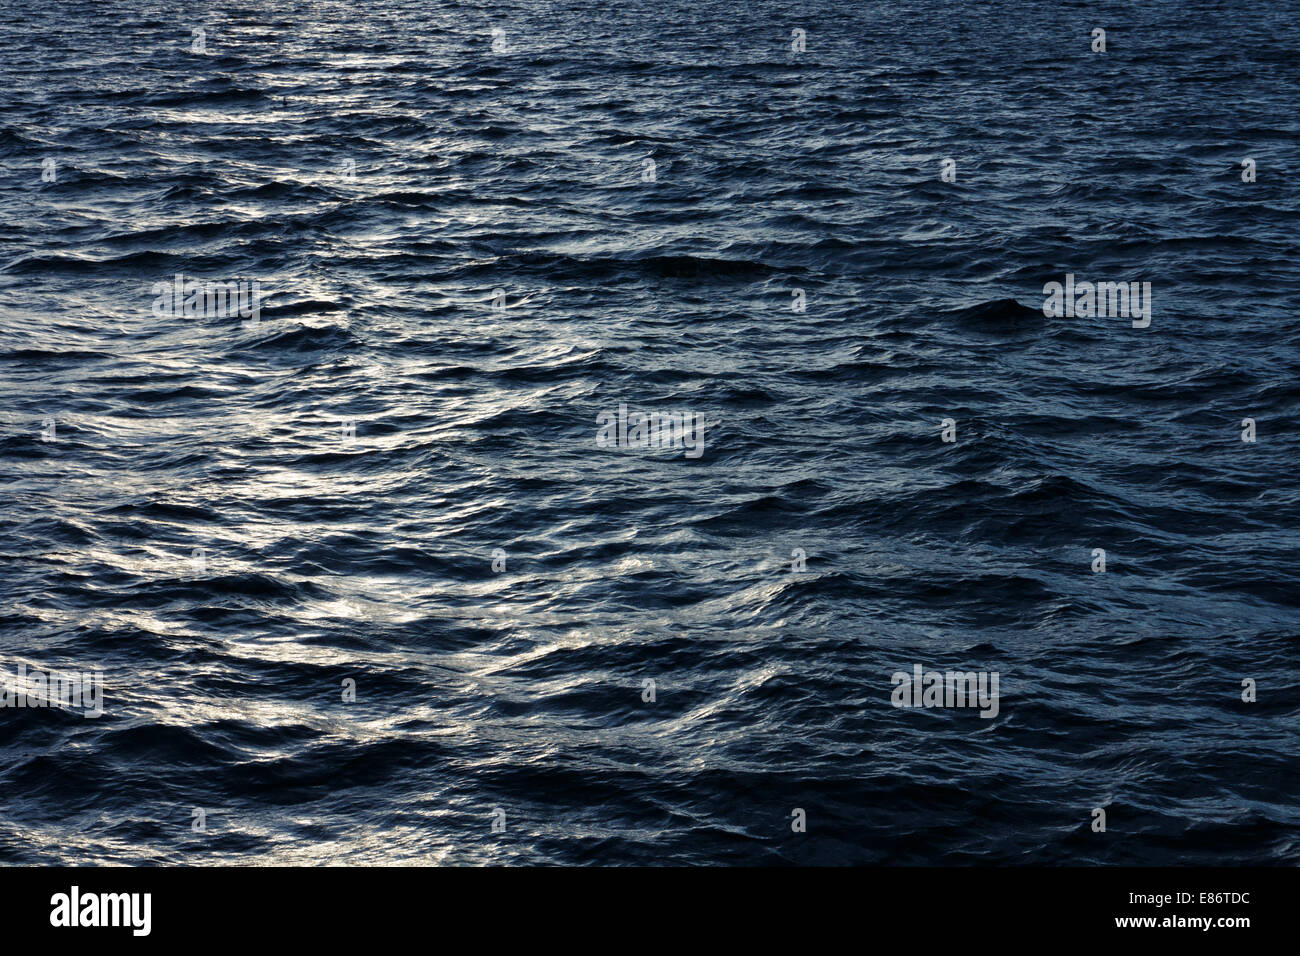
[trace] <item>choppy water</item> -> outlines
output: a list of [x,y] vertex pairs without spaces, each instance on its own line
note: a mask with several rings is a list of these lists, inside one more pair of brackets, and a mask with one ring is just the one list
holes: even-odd
[[[1259,863],[1300,861],[1296,549],[1300,336],[1297,4],[941,2],[258,2],[114,4],[5,0],[0,38],[0,476],[3,669],[103,669],[105,714],[96,720],[58,709],[0,709],[0,859],[10,862]],[[915,665],[1000,673],[1000,713],[893,708],[891,674]],[[704,415],[705,452],[597,448],[596,416],[619,407]],[[154,314],[152,285],[175,276],[261,282],[260,322]],[[1152,319],[1043,317],[1043,285],[1077,279],[1152,282]],[[1092,28],[1107,29],[1107,52],[1090,51]]]

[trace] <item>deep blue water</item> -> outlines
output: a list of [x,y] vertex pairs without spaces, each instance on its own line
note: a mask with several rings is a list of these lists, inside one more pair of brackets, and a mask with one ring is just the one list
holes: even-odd
[[[26,863],[1300,863],[1298,614],[1300,258],[1300,4],[1183,0],[1141,3],[758,2],[93,2],[2,0],[0,16],[0,668],[103,670],[103,717],[61,709],[0,708],[0,861]],[[1000,674],[1000,712],[892,707],[892,674],[915,666]],[[257,281],[265,295],[259,322],[155,313],[153,285],[176,276]],[[1149,327],[1119,317],[1044,317],[1044,283],[1077,280],[1151,282]],[[596,418],[617,408],[702,415],[704,451],[598,447]]]

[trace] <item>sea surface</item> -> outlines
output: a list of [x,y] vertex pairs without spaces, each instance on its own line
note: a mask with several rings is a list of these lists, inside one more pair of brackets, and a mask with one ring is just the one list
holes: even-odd
[[[1300,29],[1297,2],[862,2],[284,0],[208,2],[0,1],[0,672],[102,672],[102,717],[67,708],[0,708],[0,862],[55,864],[1300,864],[1300,382]],[[998,713],[892,705],[893,674],[914,668],[998,673]],[[1151,283],[1149,327],[1120,316],[1044,316],[1044,285],[1074,280]],[[598,420],[620,407],[702,421],[703,449],[600,447]],[[155,309],[156,288],[183,280],[260,283],[258,319]]]

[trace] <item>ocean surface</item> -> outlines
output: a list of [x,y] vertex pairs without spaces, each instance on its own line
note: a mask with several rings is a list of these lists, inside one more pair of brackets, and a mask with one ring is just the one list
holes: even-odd
[[[1300,864],[1300,433],[1299,4],[1184,0],[1142,3],[758,2],[139,2],[0,0],[0,673],[14,696],[20,671],[102,673],[102,717],[65,707],[0,709],[0,862],[102,864]],[[915,668],[999,674],[998,711],[893,706],[893,675]],[[1045,284],[1149,281],[1149,326],[1123,316],[1044,315]],[[597,429],[620,410],[680,414],[703,429],[698,447],[609,447]],[[156,308],[177,275],[184,281],[259,283],[257,317]]]

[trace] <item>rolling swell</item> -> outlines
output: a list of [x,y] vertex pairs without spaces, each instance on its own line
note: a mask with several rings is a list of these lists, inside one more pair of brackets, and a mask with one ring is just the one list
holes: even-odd
[[[1298,863],[1295,728],[1300,709],[1296,572],[1298,367],[1294,92],[1300,77],[1289,5],[1261,6],[1244,19],[1222,0],[1115,8],[1110,54],[1088,52],[1094,11],[1003,0],[954,17],[935,0],[861,4],[692,3],[438,5],[285,0],[211,7],[204,55],[164,4],[108,13],[88,0],[10,0],[0,48],[6,115],[0,126],[0,463],[0,681],[16,669],[103,669],[104,716],[91,720],[61,709],[0,709],[0,862],[1008,864]],[[891,675],[914,665],[1001,674],[1000,715],[890,707]],[[258,323],[154,315],[150,288],[175,276],[259,281],[266,295]],[[597,415],[620,406],[704,415],[704,455],[596,447]],[[1153,322],[1044,316],[1043,285],[1066,276],[1154,284]],[[1107,809],[1109,833],[1090,832],[1092,808]],[[494,56],[490,28],[500,25],[512,50]],[[809,32],[802,59],[789,49],[794,26]],[[1240,180],[1245,155],[1260,161],[1258,182]],[[808,833],[791,833],[792,808],[807,809]],[[1242,703],[1241,679],[1258,680],[1259,701]],[[208,809],[208,832],[190,830],[192,809]],[[1242,419],[1257,420],[1258,442],[1241,442]]]

